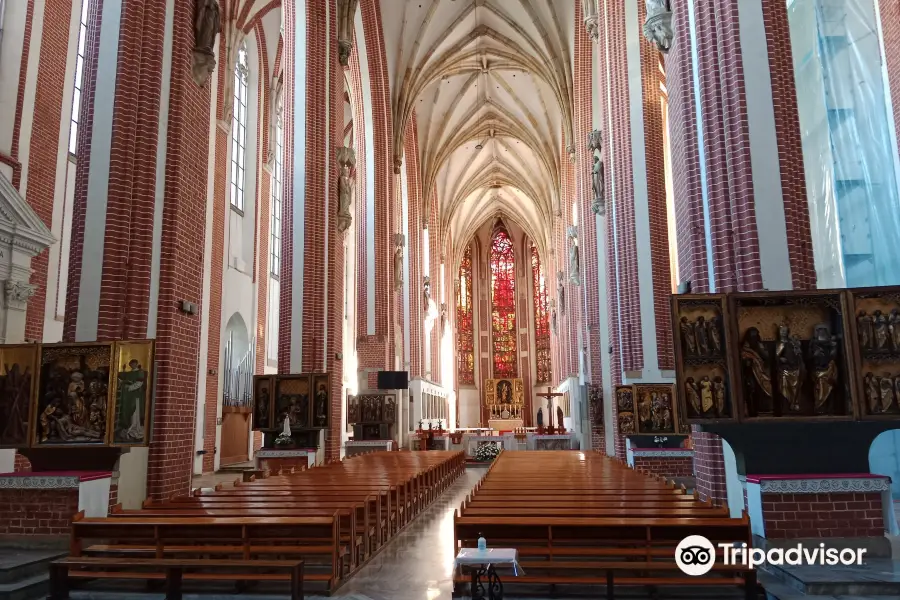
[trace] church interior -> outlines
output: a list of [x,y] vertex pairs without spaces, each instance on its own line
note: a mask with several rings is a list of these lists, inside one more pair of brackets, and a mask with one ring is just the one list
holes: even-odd
[[811,600],[900,598],[900,259],[900,0],[0,0],[0,464],[0,600],[290,598],[413,600],[560,598]]

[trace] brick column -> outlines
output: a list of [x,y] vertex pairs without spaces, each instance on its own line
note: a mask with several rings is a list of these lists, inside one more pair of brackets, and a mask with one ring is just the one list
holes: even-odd
[[89,17],[78,163],[76,180],[65,340],[80,341],[156,338],[154,422],[147,471],[148,495],[157,499],[188,491],[190,486],[196,400],[200,317],[180,312],[181,300],[201,303],[210,105],[210,83],[201,88],[192,80],[191,65],[194,40],[194,12],[191,3],[168,3],[163,0],[124,0],[120,2],[94,2]]
[[[662,79],[659,68],[661,57],[656,48],[644,39],[641,31],[646,11],[642,2],[619,3],[604,1],[598,11],[597,26],[598,60],[596,93],[600,96],[593,109],[595,127],[602,131],[606,189],[606,214],[595,222],[605,236],[605,289],[607,301],[607,322],[597,334],[606,336],[613,351],[609,359],[609,384],[605,395],[613,406],[606,414],[613,419],[613,444],[619,457],[624,459],[624,441],[618,434],[612,386],[621,383],[628,374],[627,382],[671,382],[670,370],[674,367],[668,303],[671,287],[668,240],[664,150],[664,134],[660,102]],[[592,359],[592,369],[604,367],[603,360]]]
[[[786,7],[783,3],[755,0],[749,2],[673,0],[675,40],[666,61],[672,137],[672,156],[680,281],[691,281],[693,292],[753,291],[763,289],[804,289],[816,285],[809,222]],[[720,503],[726,500],[725,475],[721,439],[694,426],[695,464],[698,491]]]
[[341,412],[343,400],[343,302],[344,234],[337,229],[338,185],[339,168],[335,152],[343,143],[344,74],[338,60],[335,8],[318,2],[288,2],[285,7],[285,31],[284,136],[285,144],[282,246],[281,306],[279,322],[279,373],[330,372],[330,425],[326,435],[325,460],[339,457],[341,440]]

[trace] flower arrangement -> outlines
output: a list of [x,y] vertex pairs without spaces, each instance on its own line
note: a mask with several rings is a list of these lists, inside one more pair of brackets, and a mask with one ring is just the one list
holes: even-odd
[[475,460],[479,462],[489,462],[494,460],[500,453],[500,448],[495,443],[487,442],[478,446],[475,451],[474,456]]

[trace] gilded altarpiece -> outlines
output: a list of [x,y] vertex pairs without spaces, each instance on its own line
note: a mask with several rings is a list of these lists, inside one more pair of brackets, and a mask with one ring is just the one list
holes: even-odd
[[[900,413],[900,288],[870,288],[865,289],[738,293],[723,295],[684,295],[673,297],[672,322],[676,345],[676,363],[679,410],[689,423],[700,424],[721,421],[837,421],[863,418],[892,419]],[[724,361],[720,361],[709,323],[722,317]],[[703,317],[706,338],[700,337],[699,318]]]
[[484,405],[490,419],[506,420],[513,419],[523,419],[525,412],[524,383],[521,378],[514,379],[485,379]]
[[614,391],[617,410],[617,423],[619,435],[630,435],[636,433],[635,403],[633,386],[629,385],[625,386],[615,386]]

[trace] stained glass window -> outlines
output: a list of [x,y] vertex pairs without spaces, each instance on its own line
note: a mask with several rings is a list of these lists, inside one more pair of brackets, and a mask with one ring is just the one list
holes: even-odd
[[458,368],[458,381],[460,385],[474,385],[474,345],[472,293],[472,247],[470,243],[466,249],[459,268],[459,282],[457,292],[457,346]]
[[532,241],[531,248],[531,261],[533,280],[533,296],[535,320],[535,350],[537,373],[536,384],[550,383],[552,378],[550,342],[549,312],[547,283],[544,274],[537,248]]
[[243,42],[238,51],[238,58],[234,71],[234,104],[233,108],[231,138],[232,142],[231,193],[230,201],[232,206],[241,212],[244,208],[245,162],[248,115],[249,66],[246,42]]
[[494,377],[516,377],[518,372],[517,365],[517,337],[515,311],[515,266],[513,245],[506,231],[500,228],[493,236],[490,259],[492,292],[492,321]]

